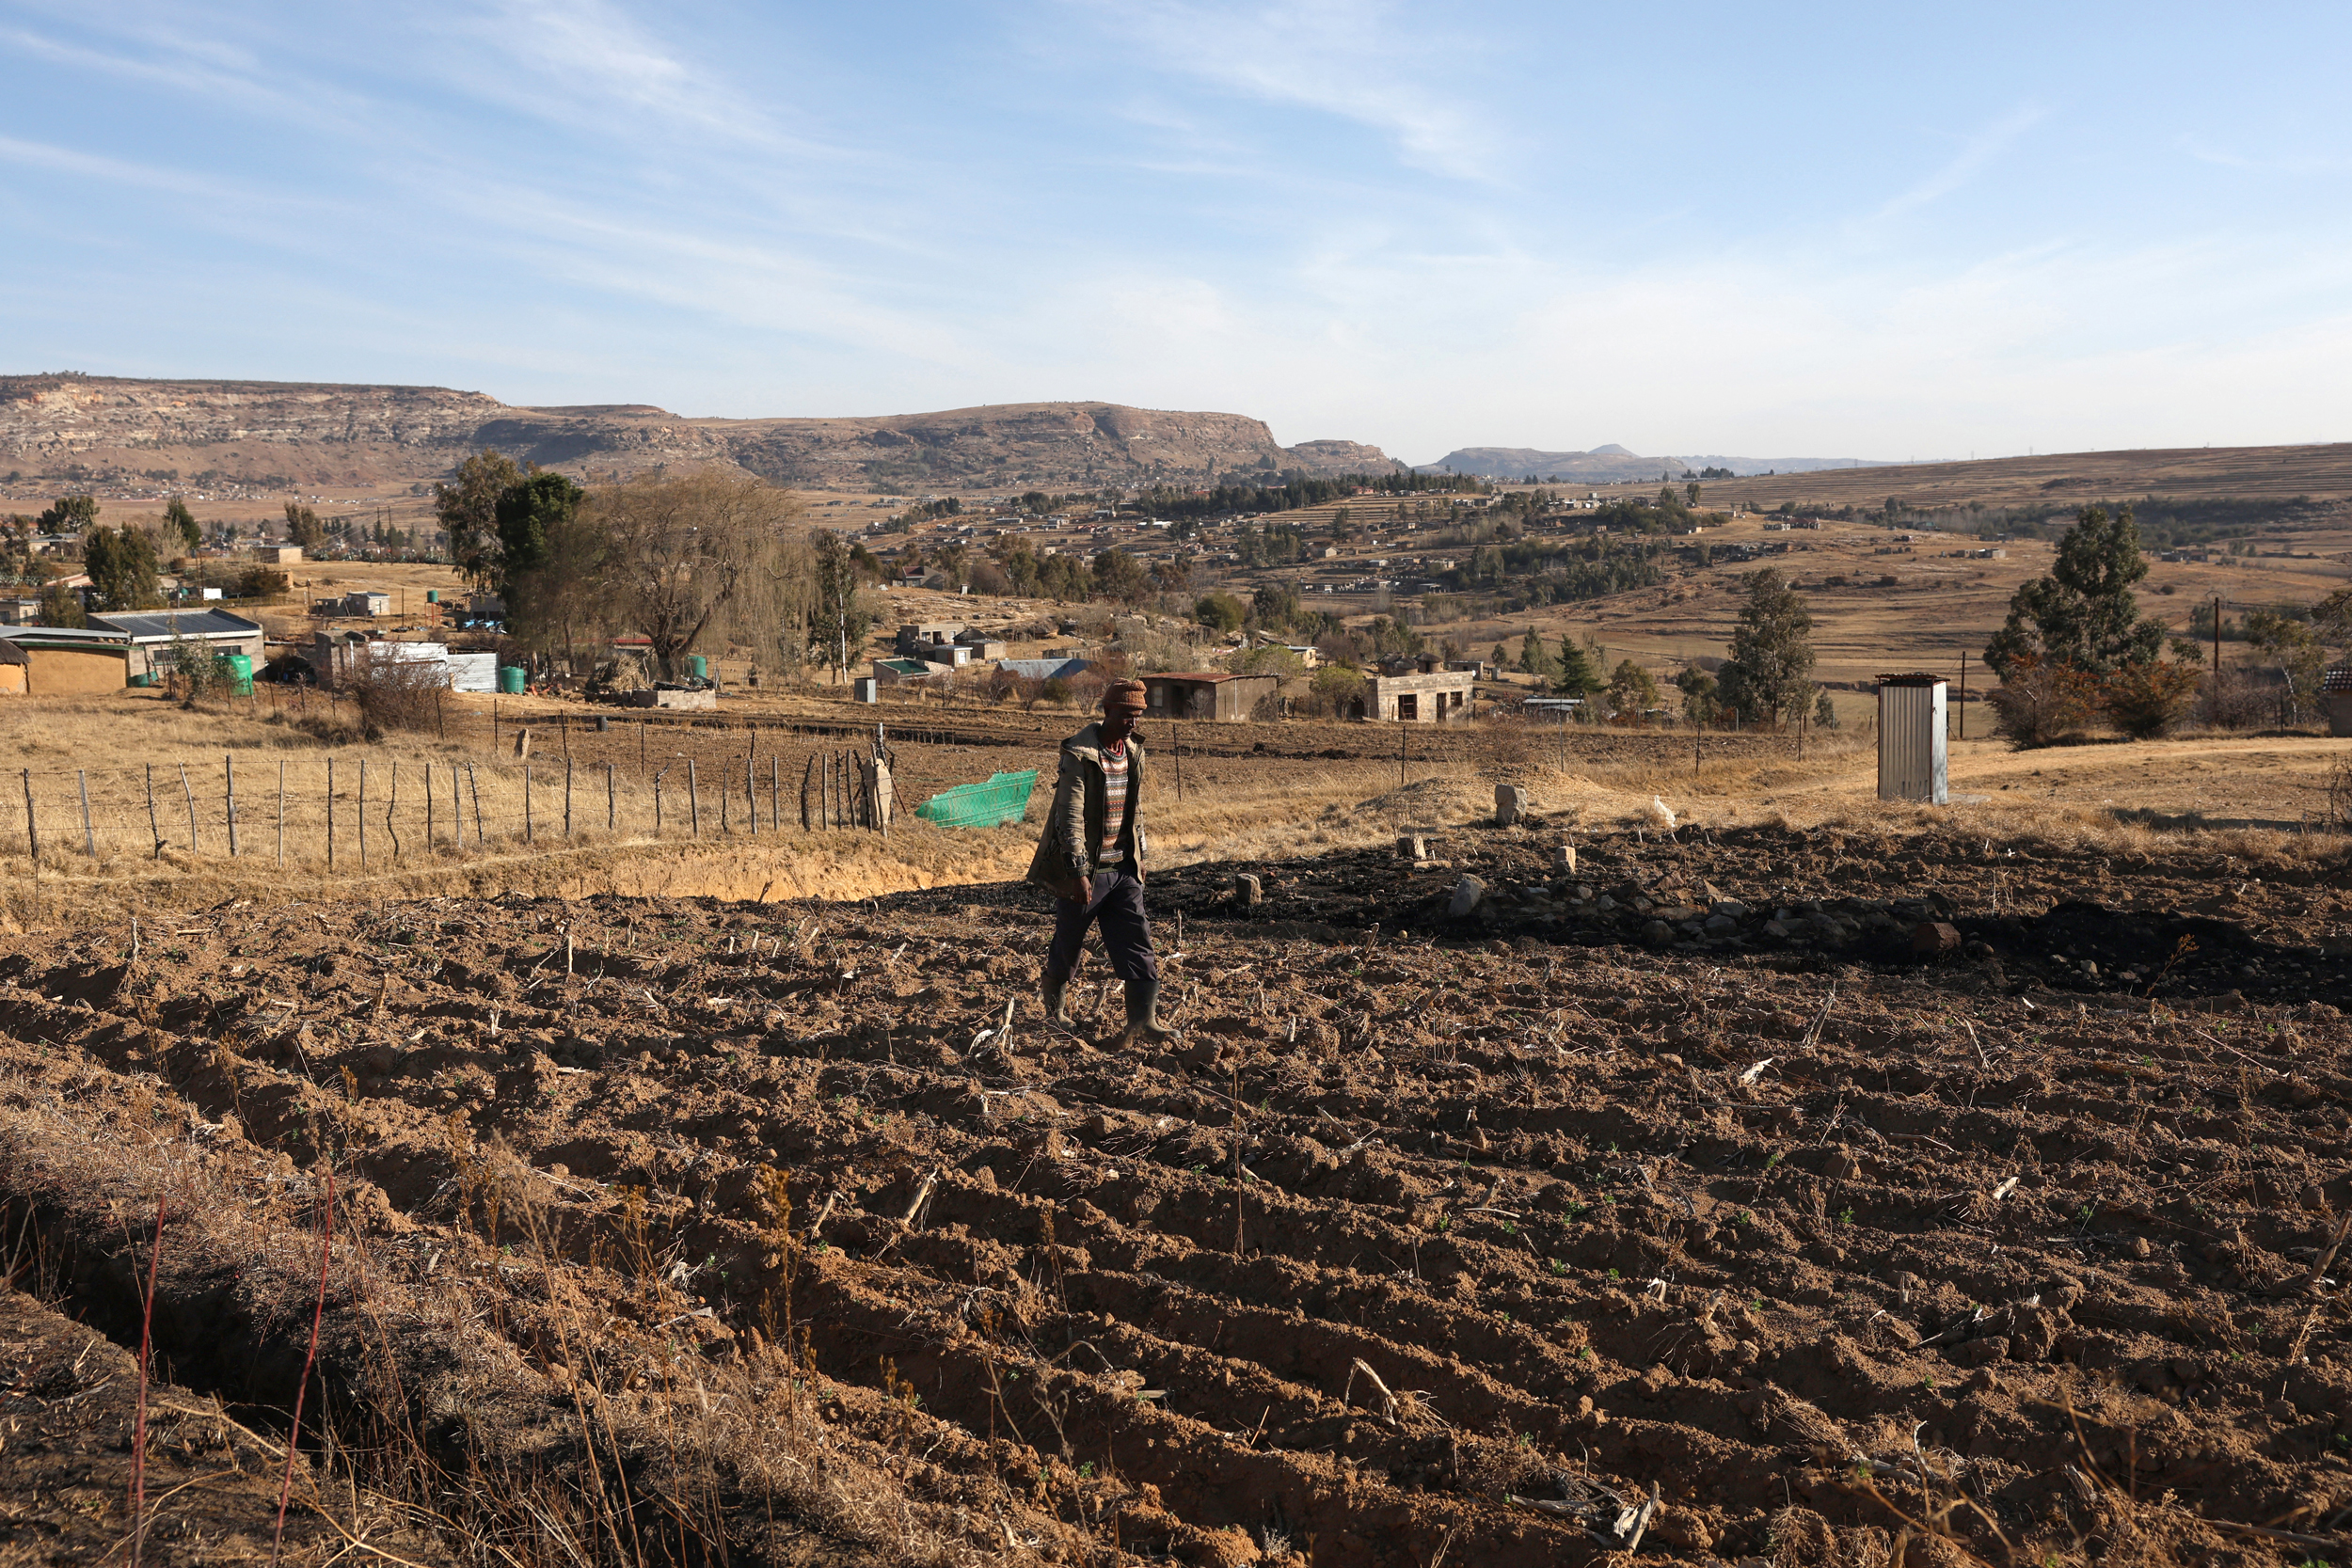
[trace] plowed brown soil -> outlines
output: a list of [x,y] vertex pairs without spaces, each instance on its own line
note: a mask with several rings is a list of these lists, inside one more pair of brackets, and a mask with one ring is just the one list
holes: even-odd
[[[2343,1291],[2352,1035],[2337,1006],[2341,860],[2257,869],[2195,859],[2015,856],[1980,841],[1720,833],[1588,841],[1568,874],[1544,830],[1441,836],[1437,872],[1369,853],[1270,867],[1264,905],[1238,905],[1218,865],[1154,880],[1180,1043],[1143,1053],[1041,1025],[1031,995],[1048,914],[1020,887],[947,889],[849,906],[591,899],[226,909],[141,936],[14,938],[0,998],[0,1186],[55,1291],[120,1338],[128,1274],[88,1260],[143,1257],[152,1190],[104,1191],[69,1137],[157,1148],[297,1241],[328,1162],[345,1190],[326,1382],[344,1418],[418,1429],[444,1472],[525,1477],[569,1503],[593,1551],[674,1560],[1006,1560],[1529,1564],[1639,1557],[1809,1562],[2341,1561],[2352,1500],[2352,1335]],[[280,1404],[301,1298],[167,1263],[174,1376],[237,1402]],[[1117,996],[1090,963],[1074,999],[1106,1032]],[[842,1503],[856,1488],[902,1498],[890,1527]],[[1915,958],[1915,928],[1943,924],[1963,945]],[[1448,912],[1464,871],[1487,883],[1478,911]],[[217,1353],[225,1321],[252,1356]]]

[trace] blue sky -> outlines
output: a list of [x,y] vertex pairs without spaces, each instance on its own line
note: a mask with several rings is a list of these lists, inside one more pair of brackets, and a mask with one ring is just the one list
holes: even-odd
[[1258,414],[1282,441],[1347,436],[1422,462],[1461,444],[1877,458],[2352,437],[2352,7],[1437,5],[1088,0],[844,6],[517,0],[511,4],[199,5],[0,0],[0,370],[445,384],[529,404],[645,401],[692,415],[887,413],[1063,397]]

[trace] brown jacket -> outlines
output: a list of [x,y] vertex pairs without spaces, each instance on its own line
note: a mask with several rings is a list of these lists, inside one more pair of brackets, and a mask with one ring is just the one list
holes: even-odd
[[[1083,851],[1090,863],[1100,861],[1107,817],[1106,784],[1101,758],[1102,740],[1099,722],[1090,724],[1062,743],[1056,790],[1026,879],[1065,899],[1084,899],[1089,890],[1073,876],[1069,863],[1073,853]],[[1126,852],[1126,865],[1140,881],[1147,838],[1139,823],[1147,774],[1145,753],[1138,736],[1131,733],[1125,743],[1129,765],[1125,825],[1118,847]]]

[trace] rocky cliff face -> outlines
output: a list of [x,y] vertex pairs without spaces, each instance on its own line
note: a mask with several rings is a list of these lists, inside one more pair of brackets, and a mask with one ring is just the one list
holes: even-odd
[[504,406],[485,395],[431,388],[304,385],[248,382],[157,382],[66,375],[0,377],[0,451],[13,459],[61,456],[104,448],[200,447],[238,442],[378,444],[429,448],[461,443]]
[[1149,410],[1098,403],[1025,404],[864,419],[686,419],[645,404],[533,408],[506,405],[484,394],[434,388],[131,380],[66,374],[0,377],[0,463],[37,473],[179,473],[373,483],[439,478],[469,451],[487,446],[564,470],[628,473],[664,464],[727,463],[782,483],[907,490],[1001,486],[1080,488],[1120,483],[1269,477],[1295,468],[1317,474],[1390,470],[1397,466],[1375,447],[1324,439],[1285,450],[1262,421],[1235,414]]

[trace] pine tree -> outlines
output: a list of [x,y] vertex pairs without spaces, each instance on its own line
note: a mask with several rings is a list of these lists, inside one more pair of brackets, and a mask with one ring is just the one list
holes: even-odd
[[2159,624],[2141,620],[2134,587],[2149,574],[2131,509],[2127,503],[2111,517],[2103,506],[2085,506],[2059,545],[2051,573],[2023,584],[2011,599],[2008,618],[1983,652],[1984,663],[2004,677],[2021,662],[2045,662],[2101,675],[2122,667],[2153,662],[2161,657],[2165,636]]
[[1557,673],[1557,668],[1537,632],[1531,626],[1523,636],[1518,660],[1519,668],[1540,679],[1549,679]]
[[174,496],[167,503],[164,515],[167,526],[173,531],[189,550],[197,549],[201,544],[201,533],[199,526],[183,499]]
[[1605,685],[1598,673],[1597,661],[1588,648],[1576,642],[1571,636],[1564,634],[1554,689],[1561,694],[1588,700]]
[[1812,622],[1805,601],[1790,588],[1779,571],[1768,566],[1741,578],[1749,593],[1731,642],[1731,654],[1719,677],[1720,701],[1751,721],[1768,715],[1774,723],[1811,701],[1814,689],[1809,677],[1816,659],[1809,640]]

